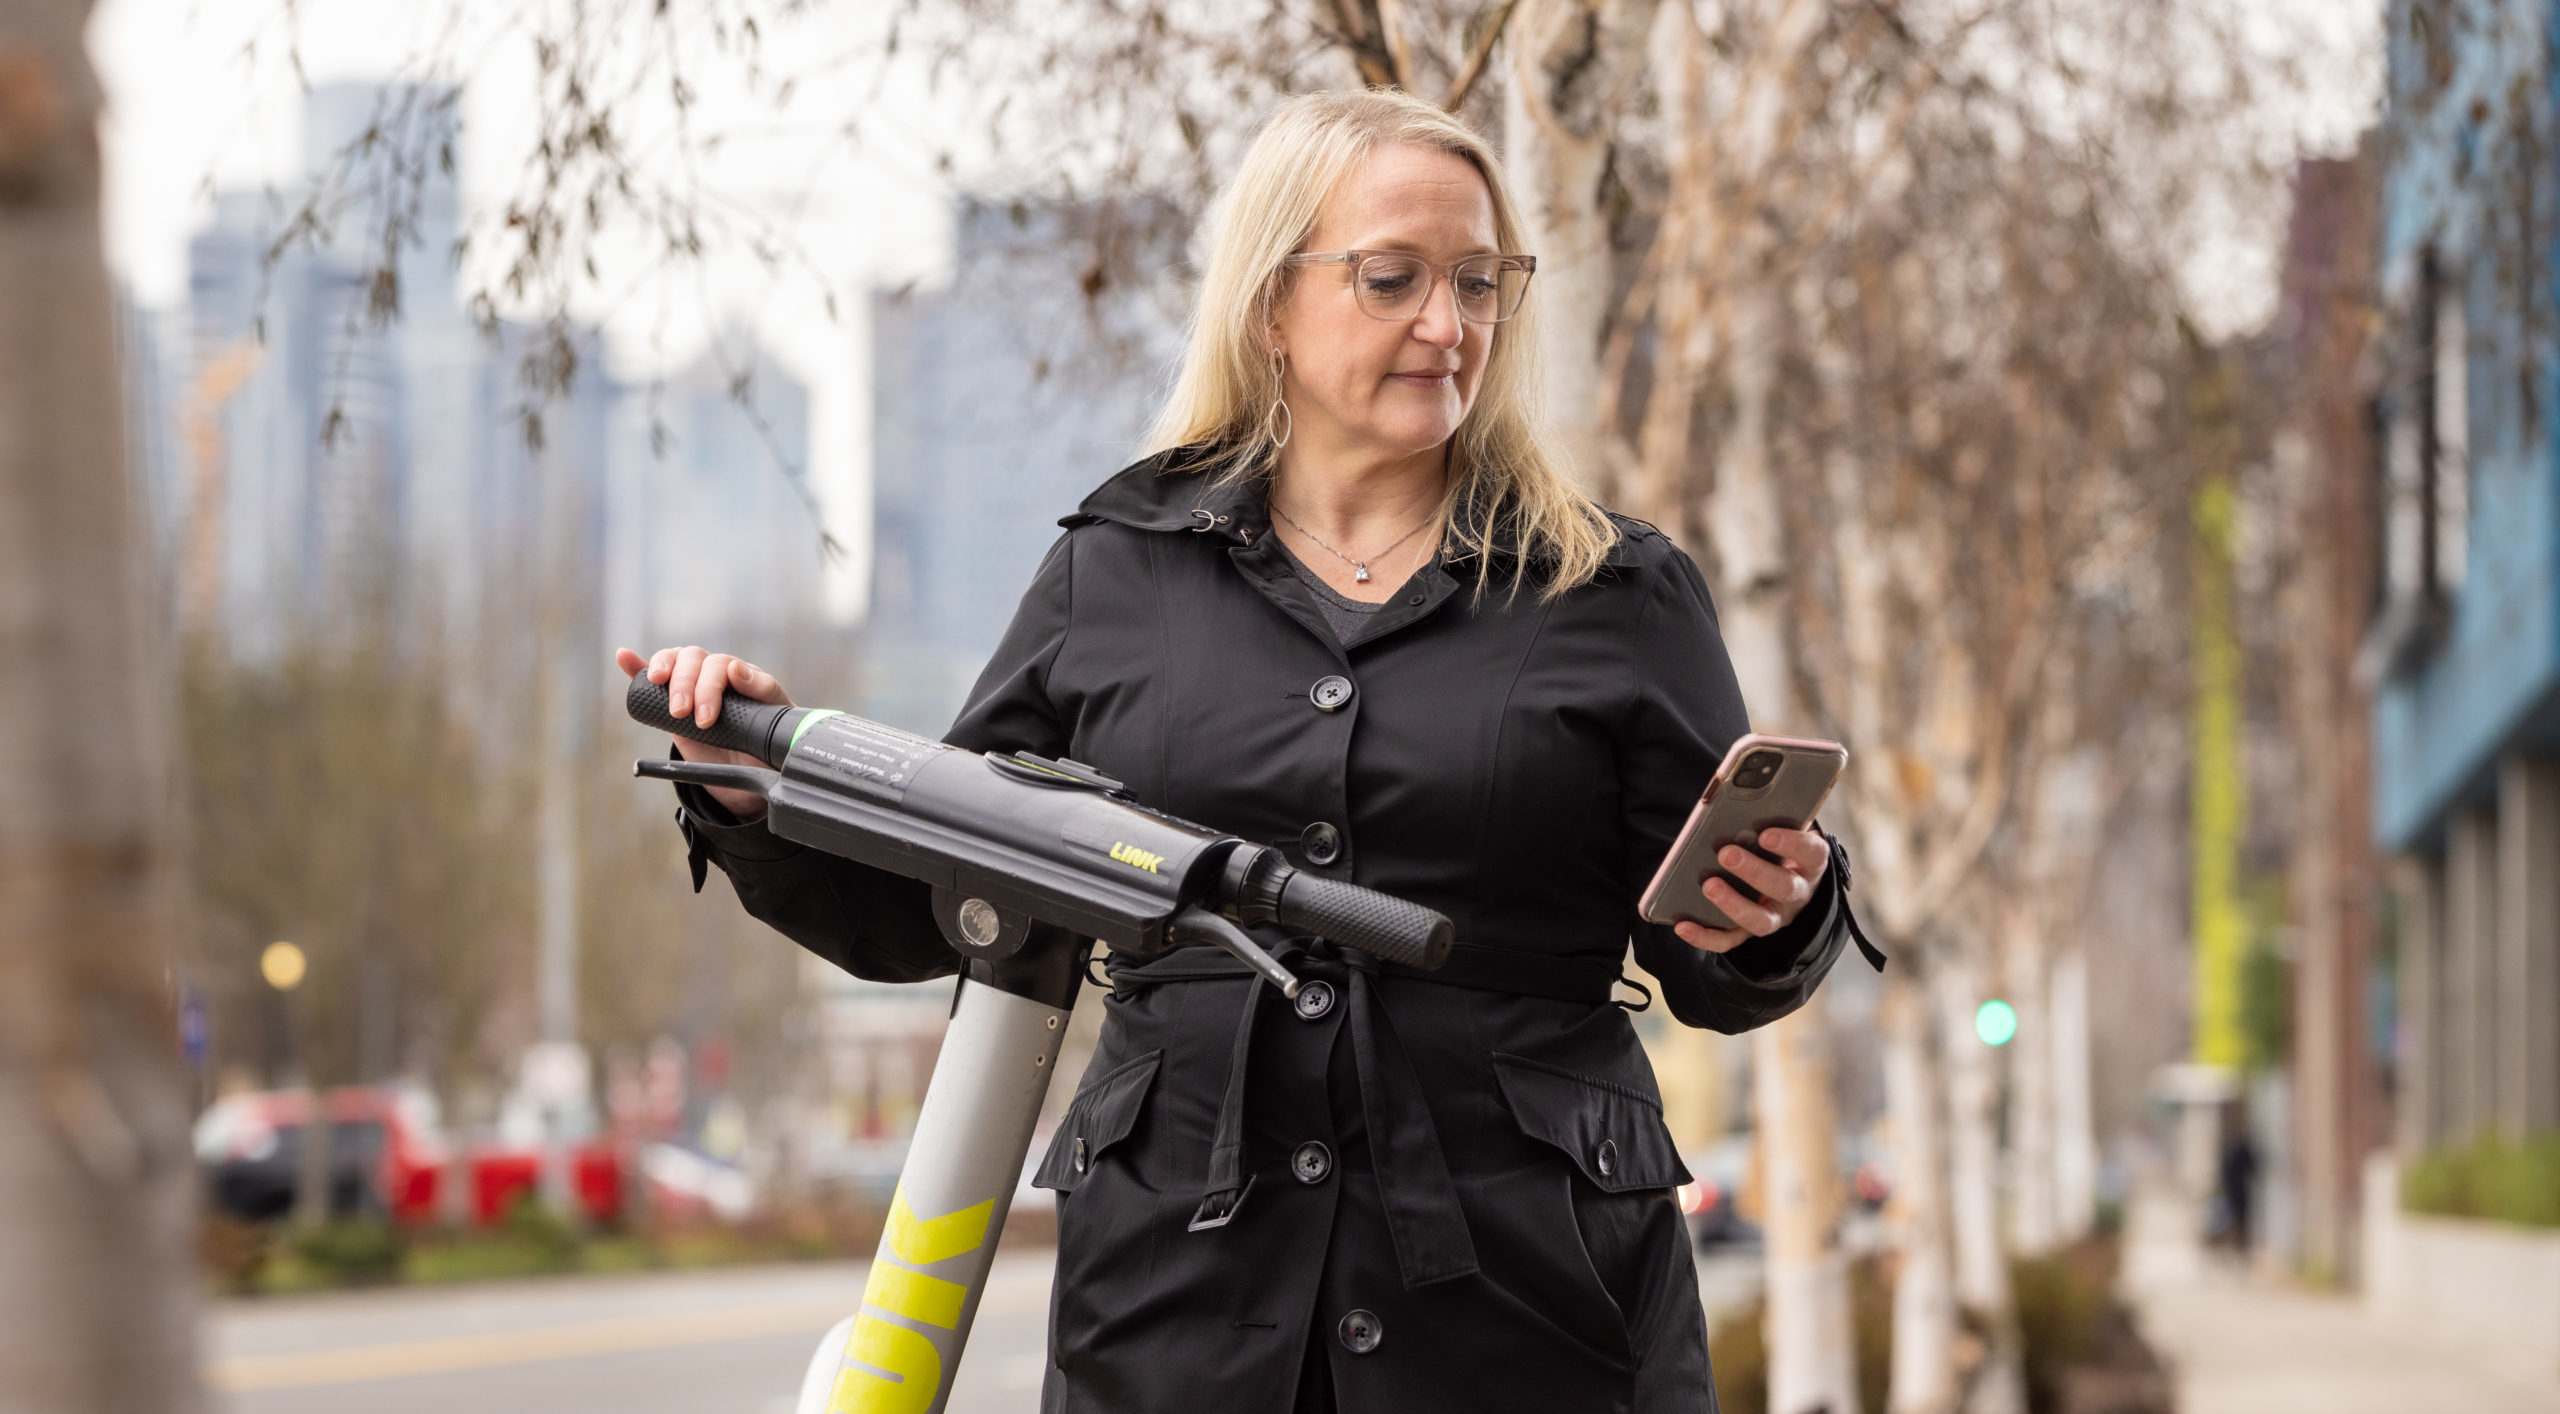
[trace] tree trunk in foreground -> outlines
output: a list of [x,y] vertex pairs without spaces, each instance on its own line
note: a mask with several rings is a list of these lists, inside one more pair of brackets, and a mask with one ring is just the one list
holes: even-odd
[[137,530],[123,448],[115,316],[102,250],[96,85],[84,51],[87,0],[19,0],[0,23],[0,659],[42,672],[48,711],[0,737],[0,1077],[0,1400],[15,1414],[92,1414],[196,1408],[191,1247],[193,1173],[161,940],[159,746],[164,725],[147,653]]

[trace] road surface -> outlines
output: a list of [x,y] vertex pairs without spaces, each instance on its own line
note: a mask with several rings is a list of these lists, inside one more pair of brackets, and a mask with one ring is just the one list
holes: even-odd
[[[343,1414],[787,1414],[817,1338],[858,1304],[867,1263],[823,1263],[361,1292],[216,1303],[206,1321],[208,1381],[229,1414]],[[1028,1248],[1001,1251],[949,1408],[955,1414],[1023,1414],[1035,1408],[1043,1368],[1050,1253]],[[1714,1312],[1748,1299],[1758,1288],[1757,1252],[1729,1251],[1699,1264],[1706,1304]]]

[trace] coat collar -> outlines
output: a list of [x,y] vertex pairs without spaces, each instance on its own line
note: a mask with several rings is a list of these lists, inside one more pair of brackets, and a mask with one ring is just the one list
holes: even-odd
[[1085,498],[1076,512],[1059,522],[1066,527],[1109,521],[1144,531],[1210,533],[1235,544],[1252,545],[1267,536],[1267,502],[1258,478],[1226,475],[1244,450],[1205,442],[1161,452],[1122,470]]
[[[1086,497],[1075,513],[1060,520],[1065,528],[1107,521],[1148,531],[1208,533],[1245,547],[1260,543],[1269,532],[1268,500],[1259,477],[1228,475],[1239,459],[1254,454],[1248,449],[1220,443],[1196,443],[1158,453],[1123,469]],[[1638,538],[1659,536],[1653,527],[1626,517],[1612,516],[1619,533],[1605,563],[1614,569],[1639,565]],[[1473,556],[1461,555],[1443,563],[1453,566],[1465,565]],[[1548,558],[1533,550],[1532,562]],[[1496,559],[1496,575],[1502,572],[1502,560]]]

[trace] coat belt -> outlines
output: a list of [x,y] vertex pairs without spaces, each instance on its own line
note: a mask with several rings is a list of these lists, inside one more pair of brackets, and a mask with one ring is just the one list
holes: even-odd
[[[1376,977],[1382,974],[1600,1005],[1606,1003],[1619,970],[1609,960],[1547,957],[1460,944],[1447,967],[1427,974],[1319,943],[1280,947],[1274,954],[1301,976],[1343,988],[1364,1118],[1385,1219],[1407,1289],[1476,1273],[1479,1265],[1457,1192],[1419,1081],[1376,992]],[[1144,962],[1125,962],[1116,954],[1105,963],[1115,991],[1124,995],[1155,986],[1244,979],[1248,982],[1212,1143],[1207,1185],[1190,1225],[1195,1232],[1231,1222],[1251,1187],[1242,1165],[1244,1107],[1253,1028],[1261,1007],[1262,985],[1250,970],[1219,949],[1190,945]]]

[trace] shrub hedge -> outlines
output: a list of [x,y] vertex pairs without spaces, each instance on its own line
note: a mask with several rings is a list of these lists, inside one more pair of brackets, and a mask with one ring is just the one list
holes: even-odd
[[2512,1143],[2495,1134],[2484,1135],[2469,1144],[2428,1153],[2410,1165],[2402,1178],[2402,1203],[2407,1210],[2425,1214],[2483,1219],[2537,1227],[2560,1227],[2560,1130],[2555,1128]]

